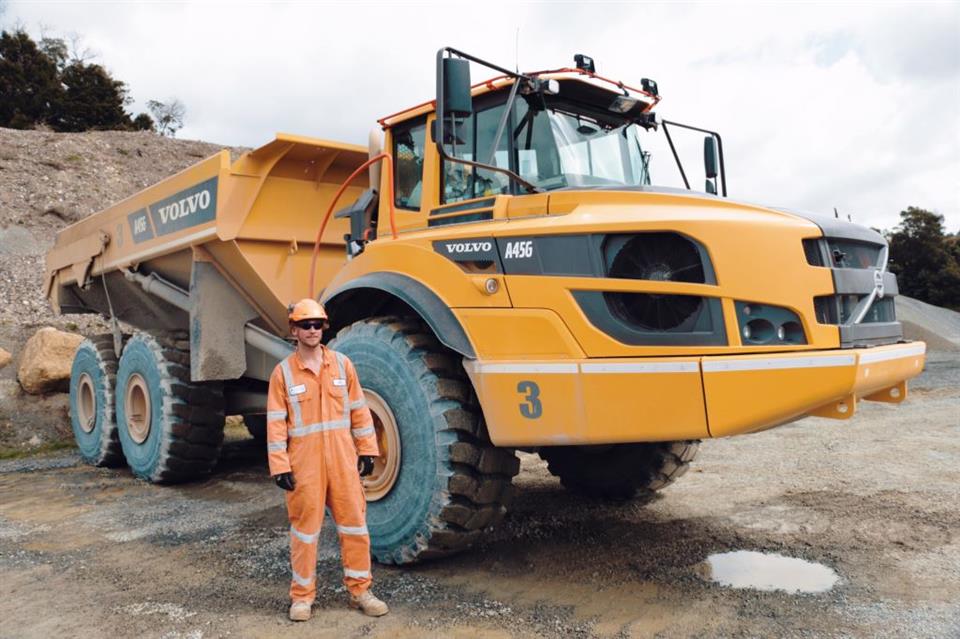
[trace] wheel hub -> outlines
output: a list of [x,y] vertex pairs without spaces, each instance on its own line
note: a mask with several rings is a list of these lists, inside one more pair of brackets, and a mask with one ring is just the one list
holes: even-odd
[[399,432],[395,417],[387,404],[380,395],[364,388],[366,402],[372,414],[380,456],[375,458],[373,472],[363,480],[367,502],[377,501],[385,497],[389,493],[396,482],[399,473],[401,457],[401,450]]
[[93,381],[91,377],[88,373],[82,373],[79,377],[77,388],[77,408],[79,425],[85,433],[92,433],[96,422],[96,396]]
[[126,427],[133,441],[141,445],[149,435],[151,427],[151,416],[152,412],[149,392],[146,382],[140,374],[132,374],[128,381],[125,396]]

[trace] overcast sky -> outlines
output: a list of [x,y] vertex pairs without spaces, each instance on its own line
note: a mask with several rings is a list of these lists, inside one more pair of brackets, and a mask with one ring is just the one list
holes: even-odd
[[[178,97],[187,107],[186,126],[177,136],[230,145],[259,146],[281,131],[364,144],[377,118],[434,97],[434,55],[441,46],[453,46],[496,63],[529,71],[570,65],[575,52],[593,56],[599,73],[637,86],[643,76],[659,81],[662,117],[714,129],[723,135],[730,196],[766,204],[832,214],[834,207],[857,222],[885,229],[897,224],[899,211],[913,204],[945,215],[949,233],[960,229],[960,2],[703,5],[697,4],[567,3],[500,4],[488,1],[433,4],[373,3],[9,2],[2,20],[6,29],[20,22],[33,36],[78,33],[115,77],[127,83],[136,113],[145,109],[146,100]],[[486,74],[474,68],[474,82]]]

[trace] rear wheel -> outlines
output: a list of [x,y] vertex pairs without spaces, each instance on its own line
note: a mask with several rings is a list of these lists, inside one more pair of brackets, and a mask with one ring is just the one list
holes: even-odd
[[120,359],[117,375],[117,420],[119,437],[125,457],[135,475],[153,482],[177,482],[189,480],[210,473],[217,460],[223,438],[224,417],[222,384],[216,382],[194,383],[190,381],[189,353],[177,347],[184,343],[184,336],[176,334],[158,336],[138,332],[127,343]]
[[539,454],[548,464],[549,471],[558,478],[566,489],[592,497],[622,501],[634,498],[649,498],[657,491],[672,483],[687,471],[698,450],[699,440],[609,445],[601,446],[574,446],[541,448]]
[[367,520],[373,556],[381,563],[400,564],[450,554],[471,546],[488,527],[500,522],[513,495],[512,478],[519,470],[519,461],[512,450],[497,448],[491,445],[474,395],[460,363],[460,356],[441,345],[420,320],[387,317],[357,322],[339,332],[330,347],[347,355],[355,366],[373,419],[382,456],[376,460],[373,474],[366,480]]
[[72,366],[69,389],[71,425],[81,457],[88,463],[98,466],[119,466],[124,462],[115,419],[114,394],[117,369],[117,359],[114,352],[113,338],[110,334],[93,336],[84,340],[77,349]]

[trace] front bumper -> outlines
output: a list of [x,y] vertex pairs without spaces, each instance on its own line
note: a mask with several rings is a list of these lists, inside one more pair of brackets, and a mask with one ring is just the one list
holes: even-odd
[[926,346],[922,341],[869,348],[767,354],[665,358],[634,358],[532,361],[464,361],[481,403],[492,443],[503,446],[583,445],[690,439],[727,436],[763,430],[811,415],[841,419],[854,416],[859,399],[898,403],[907,397],[907,381],[923,370]]

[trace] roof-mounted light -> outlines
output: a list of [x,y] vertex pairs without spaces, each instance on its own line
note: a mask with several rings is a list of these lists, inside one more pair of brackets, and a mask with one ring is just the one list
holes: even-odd
[[608,110],[617,113],[623,114],[627,113],[636,107],[639,102],[636,98],[630,96],[620,95],[615,98],[612,103],[608,106]]
[[560,88],[559,81],[555,79],[533,79],[530,84],[521,88],[521,93],[526,93],[535,92],[547,95],[558,95]]
[[576,54],[574,57],[576,68],[591,73],[596,73],[594,59],[583,54]]

